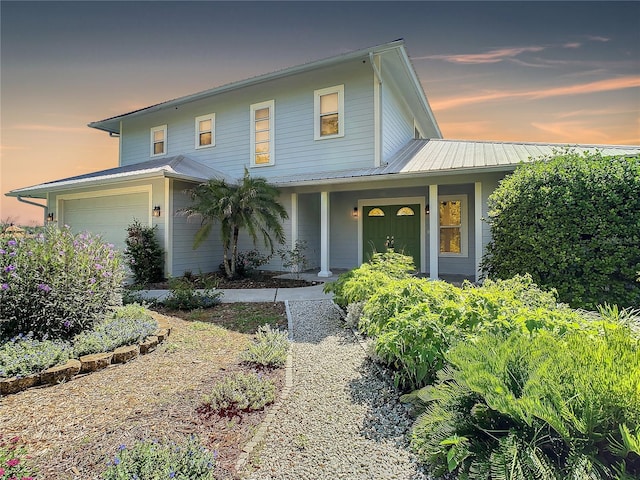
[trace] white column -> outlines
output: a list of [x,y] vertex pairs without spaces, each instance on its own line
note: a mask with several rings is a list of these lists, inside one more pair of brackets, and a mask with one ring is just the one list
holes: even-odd
[[482,233],[483,228],[482,219],[482,182],[475,182],[474,216],[475,234],[475,280],[477,283],[480,279],[482,274],[480,265],[483,253],[483,237]]
[[319,277],[330,277],[332,273],[329,268],[330,256],[330,196],[329,192],[323,191],[321,194],[321,207],[320,212],[321,216],[320,220],[321,224],[320,233],[320,240],[321,256]]
[[291,193],[291,214],[290,218],[291,220],[291,248],[294,248],[296,243],[298,239],[298,193]]
[[173,275],[172,266],[173,268],[173,187],[173,179],[165,178],[164,187],[164,213],[164,238],[165,260],[165,265],[164,272],[165,276],[170,277]]
[[438,191],[438,184],[433,185],[429,185],[429,207],[430,211],[429,220],[429,228],[430,232],[429,241],[429,277],[432,279],[437,280],[439,276],[439,214]]

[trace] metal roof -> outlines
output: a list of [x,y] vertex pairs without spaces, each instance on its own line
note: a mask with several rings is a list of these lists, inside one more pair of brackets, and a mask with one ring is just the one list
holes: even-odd
[[132,180],[159,176],[200,182],[213,178],[223,179],[230,182],[234,180],[222,173],[183,155],[167,157],[90,173],[66,178],[10,191],[6,196],[23,197],[46,198],[47,192],[71,188],[76,188],[125,180]]
[[306,173],[278,180],[277,185],[284,186],[305,185],[341,181],[348,182],[372,180],[392,175],[417,176],[431,176],[435,175],[498,171],[510,172],[519,164],[543,157],[551,156],[568,148],[580,153],[600,151],[603,156],[640,156],[640,146],[614,145],[576,145],[509,142],[469,141],[437,139],[426,140],[412,140],[392,157],[385,165],[376,168],[345,170],[341,171]]

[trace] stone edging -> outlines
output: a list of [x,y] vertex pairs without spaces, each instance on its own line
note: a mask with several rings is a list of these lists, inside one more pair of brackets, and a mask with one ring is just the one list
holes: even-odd
[[157,320],[158,328],[154,335],[147,337],[142,343],[117,348],[113,351],[93,354],[83,356],[78,359],[69,359],[67,363],[49,368],[41,372],[21,377],[14,377],[0,380],[0,396],[12,394],[34,387],[42,385],[53,385],[72,380],[76,375],[89,373],[103,369],[112,364],[118,364],[125,363],[137,357],[151,352],[170,335],[172,328],[166,320]]
[[[269,411],[264,419],[260,424],[256,432],[249,442],[244,446],[238,458],[235,468],[236,473],[242,472],[250,456],[257,445],[264,440],[269,428],[286,399],[290,395],[293,384],[293,365],[292,346],[290,346],[285,365],[285,384],[277,401],[270,407]],[[288,334],[290,341],[293,339],[293,321],[289,306],[289,300],[284,300],[288,323]]]

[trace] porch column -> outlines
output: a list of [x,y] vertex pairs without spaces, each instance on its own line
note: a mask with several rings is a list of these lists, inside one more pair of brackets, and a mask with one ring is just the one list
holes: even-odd
[[320,246],[321,252],[319,277],[330,277],[333,273],[329,270],[330,254],[330,193],[324,190],[321,194],[320,223]]
[[291,217],[290,215],[291,223],[291,248],[295,248],[295,245],[298,239],[298,193],[291,193]]
[[165,260],[165,268],[164,270],[165,276],[170,277],[173,275],[173,217],[173,179],[165,178],[164,185],[164,203],[163,207],[165,212],[164,217],[164,238]]
[[439,276],[439,213],[438,190],[438,184],[429,185],[429,207],[430,211],[429,220],[429,229],[430,233],[429,238],[429,277],[432,279],[437,280]]
[[481,262],[483,251],[483,235],[482,212],[483,207],[482,200],[482,182],[475,182],[474,216],[475,234],[475,280],[477,283],[480,279],[482,274],[481,267]]

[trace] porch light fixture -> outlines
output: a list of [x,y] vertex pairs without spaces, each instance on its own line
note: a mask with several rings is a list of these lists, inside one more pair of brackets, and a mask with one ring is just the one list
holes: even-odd
[[352,212],[352,216],[353,218],[357,218],[358,216],[358,207],[354,207]]
[[53,222],[54,220],[54,214],[55,213],[51,212],[49,213],[48,213],[47,217],[47,221],[49,222]]
[[429,205],[428,203],[425,208],[425,214],[428,215],[430,214]]
[[156,217],[160,217],[161,215],[161,207],[159,206],[154,206],[152,212],[153,216]]

